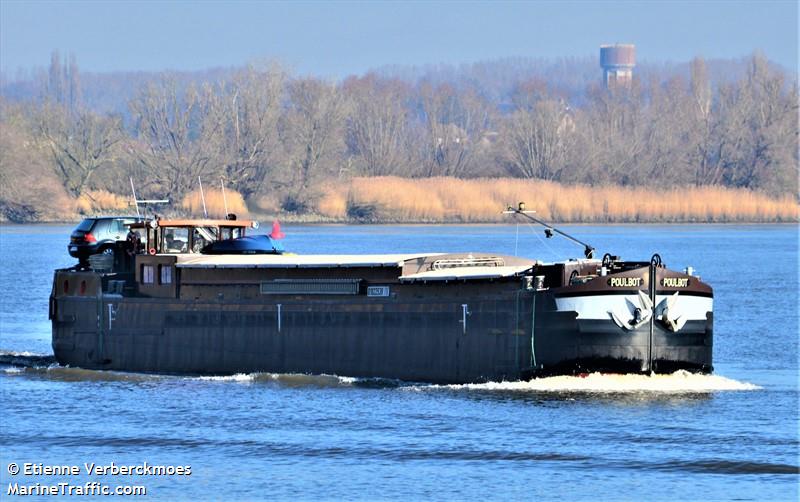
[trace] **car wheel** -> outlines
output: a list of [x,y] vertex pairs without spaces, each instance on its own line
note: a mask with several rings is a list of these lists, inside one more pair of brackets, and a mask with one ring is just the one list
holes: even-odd
[[101,250],[101,254],[108,256],[113,255],[114,255],[114,251],[113,248],[107,247],[106,247]]

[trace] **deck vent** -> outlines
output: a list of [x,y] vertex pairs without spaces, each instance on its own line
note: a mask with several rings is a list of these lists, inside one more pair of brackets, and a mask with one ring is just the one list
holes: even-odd
[[360,279],[280,279],[272,281],[264,281],[260,283],[260,293],[266,295],[289,295],[302,294],[311,295],[355,295],[359,293],[359,289]]
[[467,267],[501,267],[505,265],[503,258],[497,257],[479,257],[477,258],[443,259],[434,261],[431,268],[433,270],[437,270]]

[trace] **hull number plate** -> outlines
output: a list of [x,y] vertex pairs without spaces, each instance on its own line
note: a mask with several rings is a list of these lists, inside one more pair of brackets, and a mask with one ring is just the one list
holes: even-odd
[[390,290],[389,286],[369,286],[367,289],[367,297],[388,297],[390,293]]

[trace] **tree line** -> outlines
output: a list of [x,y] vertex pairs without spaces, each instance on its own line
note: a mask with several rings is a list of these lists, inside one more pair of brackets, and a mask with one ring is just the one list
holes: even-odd
[[607,89],[599,82],[588,85],[580,101],[542,78],[517,83],[506,100],[488,96],[467,82],[413,82],[375,73],[349,77],[339,82],[293,75],[277,64],[248,66],[214,82],[182,85],[168,74],[141,87],[129,102],[127,115],[94,112],[80,102],[80,74],[74,58],[64,62],[55,54],[40,95],[28,101],[0,99],[0,179],[3,185],[0,201],[21,199],[19,180],[39,171],[38,182],[49,177],[73,198],[96,189],[125,193],[129,176],[143,195],[178,199],[196,188],[197,180],[219,180],[251,201],[266,193],[275,194],[283,211],[311,212],[329,180],[362,176],[439,177],[512,177],[574,184],[661,187],[718,185],[754,189],[774,194],[797,193],[798,161],[798,83],[758,54],[749,58],[744,75],[726,82],[712,82],[703,59],[693,60],[689,78],[677,75],[651,80],[635,79],[632,86]]

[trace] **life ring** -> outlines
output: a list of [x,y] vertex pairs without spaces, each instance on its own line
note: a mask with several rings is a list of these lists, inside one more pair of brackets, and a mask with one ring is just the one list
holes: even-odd
[[150,255],[155,255],[156,253],[156,249],[154,248],[150,248],[148,252],[149,252]]

